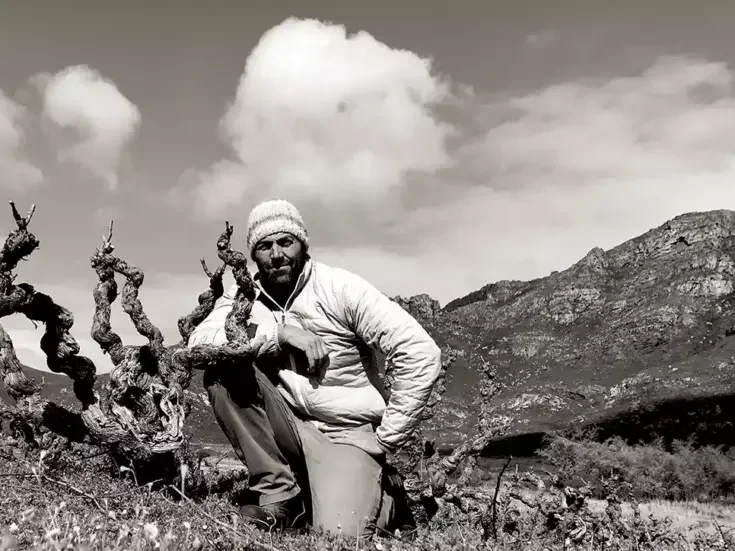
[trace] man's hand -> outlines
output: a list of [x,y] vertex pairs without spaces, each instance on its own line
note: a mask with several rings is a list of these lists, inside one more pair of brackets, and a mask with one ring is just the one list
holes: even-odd
[[330,435],[330,439],[333,443],[342,444],[347,444],[355,446],[363,450],[380,463],[385,463],[387,454],[385,449],[378,441],[373,430],[362,430],[354,428],[334,433]]
[[280,346],[287,345],[303,352],[306,356],[308,361],[308,369],[310,374],[314,374],[318,373],[327,366],[329,358],[326,345],[320,337],[310,332],[291,325],[285,325],[280,328],[278,338]]

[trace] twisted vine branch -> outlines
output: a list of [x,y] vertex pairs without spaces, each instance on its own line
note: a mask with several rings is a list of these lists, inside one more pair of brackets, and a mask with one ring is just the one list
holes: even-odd
[[223,277],[226,267],[224,263],[213,272],[209,270],[205,260],[202,258],[200,262],[205,274],[209,277],[210,283],[209,289],[198,296],[198,306],[187,316],[182,317],[178,321],[178,329],[183,341],[187,341],[197,325],[203,321],[209,313],[213,310],[215,302],[224,294]]
[[[493,439],[506,429],[502,421],[493,415],[492,398],[500,391],[495,372],[488,364],[483,367],[484,378],[481,384],[482,401],[477,435],[454,449],[450,455],[443,457],[437,452],[433,442],[423,437],[419,430],[412,443],[397,456],[389,459],[390,463],[402,476],[409,506],[417,520],[427,522],[440,513],[445,512],[448,505],[458,508],[461,512],[487,524],[490,518],[489,504],[494,500],[492,494],[480,488],[467,487],[468,478],[475,467],[476,459]],[[432,418],[446,388],[446,372],[455,358],[451,353],[442,363],[442,371],[435,385],[423,419]],[[450,477],[459,470],[461,474],[455,483],[450,482]],[[389,386],[391,377],[389,372],[387,376]]]
[[[153,454],[177,449],[183,442],[183,423],[186,413],[184,390],[189,386],[193,369],[202,369],[220,362],[235,359],[249,359],[253,352],[245,328],[255,295],[253,282],[247,269],[244,255],[231,249],[232,226],[226,223],[226,229],[217,241],[218,254],[224,263],[214,272],[210,272],[205,261],[201,260],[202,267],[209,278],[209,289],[198,297],[198,305],[193,312],[178,321],[182,341],[171,346],[165,346],[161,331],[150,322],[139,298],[139,290],[144,280],[143,272],[113,254],[112,235],[113,225],[111,221],[108,233],[90,261],[100,278],[94,294],[96,309],[91,336],[110,356],[114,366],[110,380],[112,412],[128,432],[147,444]],[[187,341],[193,330],[212,310],[216,301],[224,292],[222,278],[228,265],[232,269],[238,288],[235,305],[227,320],[229,343],[223,346],[201,345],[187,349]],[[122,309],[130,318],[139,334],[147,338],[148,344],[141,346],[124,346],[119,336],[113,332],[110,323],[111,304],[118,297],[115,273],[124,276],[126,281],[122,293]]]

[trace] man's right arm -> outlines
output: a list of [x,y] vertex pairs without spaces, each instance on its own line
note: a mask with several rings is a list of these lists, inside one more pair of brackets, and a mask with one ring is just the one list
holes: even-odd
[[[237,284],[228,289],[216,302],[212,311],[194,330],[186,343],[189,348],[199,345],[207,344],[216,346],[228,343],[225,328],[225,322],[234,304],[234,298],[237,291]],[[249,329],[248,333],[255,348],[256,358],[275,355],[280,352],[278,323],[273,319],[268,319],[250,326],[255,328],[255,332]]]
[[237,288],[234,284],[216,301],[213,309],[210,313],[194,330],[191,334],[188,340],[188,347],[191,347],[202,344],[221,345],[228,342],[225,331],[225,321],[234,304],[234,298]]

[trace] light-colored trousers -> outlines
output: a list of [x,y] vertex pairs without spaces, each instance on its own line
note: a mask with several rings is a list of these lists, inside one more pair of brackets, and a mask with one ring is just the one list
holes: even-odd
[[[250,490],[256,493],[260,505],[283,501],[300,493],[306,502],[308,519],[313,526],[334,533],[364,537],[370,536],[377,529],[388,530],[395,514],[394,499],[384,489],[382,464],[358,446],[334,442],[309,421],[298,417],[266,374],[249,363],[240,368],[234,365],[207,371],[205,383],[216,418],[238,456],[248,469]],[[347,431],[373,431],[373,426],[365,425]],[[353,440],[343,433],[339,440]],[[355,442],[362,435],[356,434]]]

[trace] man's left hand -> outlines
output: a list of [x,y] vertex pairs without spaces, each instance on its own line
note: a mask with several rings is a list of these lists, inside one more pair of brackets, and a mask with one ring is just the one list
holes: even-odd
[[379,443],[373,430],[354,430],[347,430],[342,433],[335,434],[330,437],[334,443],[347,444],[358,447],[363,450],[380,463],[384,462],[386,458],[386,451]]
[[373,458],[380,462],[385,459],[386,453],[384,449],[380,446],[374,433],[366,433],[369,437],[365,439],[364,444],[364,448],[366,452],[370,454]]

